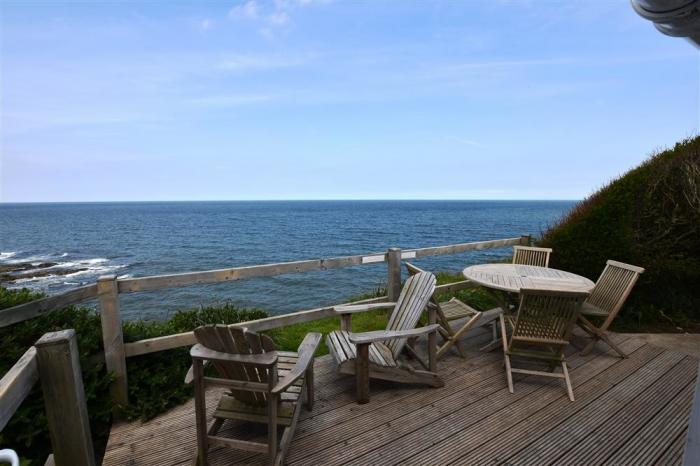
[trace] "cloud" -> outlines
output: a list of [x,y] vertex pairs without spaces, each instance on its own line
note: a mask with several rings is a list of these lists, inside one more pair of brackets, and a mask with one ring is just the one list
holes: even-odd
[[201,30],[209,30],[213,25],[213,21],[209,19],[204,19],[200,21],[198,25]]
[[281,28],[291,23],[291,11],[298,8],[302,8],[317,4],[326,4],[331,3],[331,0],[276,0],[271,4],[260,3],[255,0],[249,0],[235,6],[229,10],[228,17],[233,20],[246,20],[255,22],[259,24],[258,32],[266,38],[271,39],[275,37],[275,29]]
[[271,24],[277,26],[281,26],[287,24],[289,21],[289,16],[286,12],[282,11],[277,11],[267,16],[267,21]]
[[259,16],[259,9],[257,4],[255,0],[249,0],[244,3],[235,6],[229,10],[228,15],[229,18],[234,19],[244,18],[249,19],[257,19]]
[[190,99],[189,102],[196,105],[205,107],[224,108],[235,107],[255,104],[273,101],[276,100],[277,96],[272,94],[222,94],[220,95],[204,96]]
[[217,69],[226,71],[237,72],[256,71],[296,67],[304,65],[310,61],[310,56],[288,57],[257,55],[229,55],[222,59],[216,66]]

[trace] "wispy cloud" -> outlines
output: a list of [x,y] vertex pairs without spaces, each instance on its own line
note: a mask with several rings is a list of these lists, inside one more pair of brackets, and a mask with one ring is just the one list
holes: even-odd
[[276,100],[278,96],[271,94],[222,94],[218,95],[205,96],[194,98],[189,100],[190,103],[200,106],[215,108],[222,108],[243,106],[268,102]]
[[235,6],[230,9],[228,13],[228,17],[232,19],[257,19],[259,16],[258,5],[255,0],[249,0],[244,3]]
[[236,54],[226,56],[216,64],[216,69],[234,72],[259,71],[296,67],[304,65],[310,62],[312,58],[310,55],[289,57],[285,56],[257,55]]
[[262,3],[255,0],[248,0],[243,3],[236,5],[229,10],[228,15],[229,19],[234,20],[244,20],[253,21],[259,24],[258,32],[265,37],[269,39],[275,37],[275,30],[286,26],[291,23],[291,14],[292,10],[317,4],[326,4],[331,3],[331,0],[275,0],[272,4]]

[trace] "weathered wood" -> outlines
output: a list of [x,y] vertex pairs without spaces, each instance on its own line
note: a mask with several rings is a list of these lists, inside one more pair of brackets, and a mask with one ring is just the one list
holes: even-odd
[[[253,331],[263,331],[321,319],[337,315],[335,308],[341,306],[366,303],[376,303],[386,300],[386,297],[378,297],[340,305],[323,307],[249,321],[231,325],[235,327],[244,328]],[[130,357],[192,345],[197,342],[193,332],[184,332],[182,333],[152,338],[124,344],[126,357]]]
[[441,255],[446,255],[457,254],[469,251],[506,247],[520,244],[521,240],[519,236],[518,238],[513,238],[465,243],[443,246],[431,247],[414,249],[410,250],[416,253],[416,258],[427,257]]
[[355,344],[362,344],[375,342],[399,338],[406,338],[415,337],[430,333],[435,333],[439,326],[438,324],[432,324],[427,326],[403,330],[388,330],[370,331],[356,334],[350,333],[349,341]]
[[[588,345],[582,350],[582,354],[588,354],[598,341],[602,340],[612,346],[623,358],[627,356],[612,344],[606,336],[607,330],[621,309],[632,290],[641,273],[645,272],[643,268],[611,260],[608,260],[590,295],[581,311],[581,320],[582,328],[591,334],[592,338]],[[598,327],[584,317],[603,317],[603,323]]]
[[223,269],[146,277],[123,279],[119,281],[119,292],[124,293],[147,291],[201,284],[225,282],[251,278],[275,276],[285,274],[306,272],[316,270],[326,270],[364,264],[362,255],[335,258],[308,260],[282,263],[237,267]]
[[55,463],[58,466],[92,466],[96,464],[92,441],[78,352],[77,341],[74,329],[44,334],[36,343],[37,360]]
[[548,267],[550,256],[553,250],[550,248],[546,248],[523,246],[513,246],[514,251],[512,261],[513,264],[530,265],[544,267]]
[[387,296],[389,301],[396,301],[400,295],[401,289],[401,248],[389,248],[387,251]]
[[[365,254],[361,255],[331,258],[229,268],[214,270],[147,277],[131,278],[119,280],[119,293],[126,293],[200,284],[215,283],[251,278],[272,276],[284,274],[305,272],[315,270],[326,270],[343,267],[384,262],[390,259],[384,254]],[[407,258],[416,258],[449,254],[456,254],[468,251],[511,246],[521,244],[521,237],[495,240],[465,243],[442,246],[404,250],[403,255]]]
[[[445,302],[439,302],[439,295],[442,293],[453,293],[459,290],[474,287],[479,285],[468,280],[458,282],[440,286],[436,286],[428,306],[430,310],[435,312],[437,321],[441,325],[440,333],[445,341],[437,350],[435,354],[436,358],[440,358],[454,345],[461,356],[465,358],[465,354],[460,344],[459,337],[471,329],[481,317],[482,313],[471,307],[454,297]],[[404,263],[410,276],[424,271],[411,263]],[[452,321],[465,319],[464,318],[468,318],[462,324],[456,333],[450,323]],[[428,339],[433,339],[430,335]],[[437,345],[437,341],[433,342]]]
[[[570,400],[575,401],[564,354],[564,350],[568,344],[582,304],[588,296],[588,292],[521,289],[519,307],[510,339],[506,345],[507,337],[504,314],[500,315],[501,335],[509,389],[512,394],[513,388],[511,372],[565,379],[566,389]],[[511,356],[550,362],[550,372],[512,367]],[[562,374],[554,372],[555,365],[561,365]]]
[[[207,464],[210,444],[259,453],[266,452],[271,464],[282,464],[299,416],[302,394],[306,381],[303,377],[313,371],[314,353],[321,339],[321,334],[308,334],[300,346],[298,353],[277,352],[271,339],[267,336],[248,331],[244,328],[222,325],[209,325],[197,328],[194,332],[199,344],[192,348],[197,420],[198,456],[201,464]],[[216,434],[225,419],[254,422],[267,424],[267,443],[251,442],[246,439],[231,439]],[[225,386],[233,390],[221,397],[213,416],[215,420],[210,431],[206,431],[205,387],[211,385]],[[202,370],[203,361],[211,361],[220,376],[216,378],[204,376]],[[277,427],[283,425],[284,431],[281,442],[278,442]],[[221,353],[231,353],[222,358]]]
[[[415,328],[434,291],[436,279],[431,273],[423,272],[413,275],[407,280],[397,299],[394,309],[389,317],[386,330],[351,334],[343,330],[331,332],[326,338],[327,346],[338,364],[338,372],[355,374],[356,380],[358,403],[366,403],[369,399],[369,378],[377,378],[401,382],[425,384],[433,386],[442,386],[443,382],[435,371],[418,371],[407,365],[398,366],[397,362],[403,350],[408,349],[415,356],[415,352],[407,344],[408,339],[426,333],[435,335],[440,327],[436,323],[420,329]],[[424,367],[431,364],[435,366],[435,355],[429,355],[429,363],[418,360]]]
[[97,296],[97,285],[92,284],[74,289],[59,295],[49,297],[33,301],[6,309],[0,310],[0,328],[4,327],[33,318],[48,312],[89,299],[93,298]]
[[689,424],[683,461],[683,466],[694,466],[700,464],[700,366],[699,364],[696,378],[692,410],[690,416],[690,422]]
[[462,273],[467,279],[487,288],[504,291],[511,293],[519,293],[521,288],[564,291],[589,291],[593,289],[594,283],[586,278],[572,273],[550,268],[515,264],[481,264],[465,268]]
[[126,359],[122,330],[122,325],[119,306],[118,283],[115,275],[99,276],[97,283],[103,341],[105,363],[108,371],[113,373],[115,378],[110,388],[111,397],[114,404],[114,414],[118,417],[122,406],[128,404],[128,397]]
[[278,394],[284,391],[295,382],[302,377],[313,364],[314,353],[320,342],[322,337],[320,333],[313,332],[307,334],[297,350],[299,357],[297,361],[290,371],[284,375],[282,379],[272,388],[272,393]]
[[0,432],[5,427],[17,409],[28,395],[38,378],[38,372],[36,360],[36,349],[31,346],[0,380]]
[[[614,457],[620,461],[598,460],[595,464],[680,464],[692,393],[684,389],[674,398],[679,382],[665,375],[677,359],[665,360],[664,364],[651,364],[668,353],[645,345],[642,340],[624,335],[612,335],[616,343],[630,355],[630,359],[622,360],[597,352],[583,358],[571,349],[569,357],[571,376],[577,398],[576,403],[571,403],[555,378],[550,384],[530,383],[531,378],[515,377],[516,393],[512,396],[506,389],[502,366],[495,352],[486,354],[475,351],[480,343],[473,337],[488,338],[483,329],[478,328],[465,340],[468,357],[464,360],[451,353],[441,361],[440,370],[447,382],[443,389],[434,390],[380,383],[373,386],[371,403],[362,406],[355,403],[355,380],[348,378],[337,378],[331,369],[335,366],[330,355],[316,359],[318,401],[313,413],[302,412],[286,464],[292,466],[311,464],[336,465],[390,465],[413,461],[420,464],[582,464],[573,462],[546,460],[563,446],[583,443],[610,423],[621,422],[610,440],[623,439]],[[189,401],[150,421],[113,425],[103,465],[138,464],[142,466],[169,466],[189,464],[195,445],[193,401]],[[645,425],[646,440],[639,444],[638,426],[621,423],[629,414],[627,406],[636,396],[643,395],[652,380],[657,384],[666,382],[675,389],[664,392],[665,399],[676,403],[678,409],[655,413],[656,405],[644,405],[638,410],[662,428],[672,421],[676,426],[657,439],[655,425]],[[238,464],[265,465],[266,455],[213,449],[210,459],[211,465]],[[675,433],[683,435],[676,461],[665,460],[664,451],[678,444]],[[249,429],[246,424],[234,425],[225,433],[230,436]],[[214,404],[222,392],[210,389],[207,394],[207,404]],[[648,380],[641,388],[634,388],[642,375]],[[247,439],[265,441],[263,428],[257,437]],[[533,445],[529,452],[535,455],[525,457],[523,451]],[[598,404],[602,396],[607,403]]]
[[369,399],[369,343],[364,343],[356,345],[357,353],[355,360],[356,394],[357,402],[361,404],[368,403]]

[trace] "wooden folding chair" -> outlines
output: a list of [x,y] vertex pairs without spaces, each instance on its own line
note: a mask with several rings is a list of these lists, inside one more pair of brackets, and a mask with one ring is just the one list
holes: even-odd
[[[235,327],[220,325],[198,327],[194,332],[199,343],[191,347],[192,369],[185,382],[193,380],[195,385],[195,407],[197,438],[197,465],[207,466],[207,452],[210,446],[220,446],[260,453],[268,453],[270,464],[282,465],[292,439],[299,416],[302,396],[306,396],[305,405],[310,411],[313,404],[313,369],[314,353],[322,336],[317,333],[308,333],[296,353],[275,351],[275,345],[269,337]],[[267,443],[216,436],[225,420],[236,420],[267,424]],[[207,386],[223,386],[231,389],[221,397],[213,414],[214,422],[207,430],[205,391]],[[210,361],[213,365],[220,378],[204,376],[204,365]],[[278,444],[278,425],[283,427],[281,439]]]
[[[586,355],[590,353],[598,341],[602,340],[622,357],[627,358],[626,354],[616,345],[612,342],[607,333],[609,327],[619,312],[639,277],[644,272],[643,268],[611,260],[608,260],[605,267],[589,297],[584,304],[577,324],[593,338],[579,354]],[[603,319],[602,325],[596,326],[589,318]]]
[[[436,337],[439,325],[435,323],[435,311],[429,308],[429,326],[415,328],[434,291],[436,278],[426,271],[407,278],[396,303],[384,303],[338,306],[334,311],[341,316],[341,330],[332,332],[326,338],[326,343],[337,364],[338,371],[345,374],[354,374],[357,382],[357,402],[362,403],[369,402],[369,379],[374,378],[405,383],[424,384],[439,388],[445,384],[437,374]],[[351,314],[381,308],[393,308],[386,330],[357,333],[352,333],[351,324]],[[423,361],[413,348],[406,344],[408,339],[428,334],[428,362]],[[399,358],[405,348],[425,369],[419,371]]]
[[553,250],[550,248],[546,248],[522,246],[513,246],[514,252],[512,260],[513,264],[531,265],[533,266],[548,267],[550,255]]
[[[511,393],[514,391],[512,373],[517,373],[565,379],[566,389],[570,400],[575,401],[564,354],[564,349],[569,343],[571,334],[582,305],[588,294],[587,292],[556,291],[532,289],[521,289],[519,306],[510,339],[508,339],[506,327],[506,316],[502,313],[499,317],[501,329],[508,388]],[[534,359],[549,362],[550,372],[512,367],[511,357]],[[557,365],[561,365],[562,372],[553,372]]]
[[[448,351],[450,347],[454,346],[458,351],[462,358],[466,358],[466,354],[461,346],[460,339],[464,334],[475,326],[482,316],[482,312],[475,309],[465,303],[454,297],[447,301],[438,302],[437,297],[442,291],[437,288],[430,299],[429,306],[435,307],[437,318],[437,323],[440,324],[439,332],[444,342],[442,345],[438,345],[437,354],[438,359]],[[461,282],[451,283],[450,286],[451,291],[473,287],[472,283],[466,280]],[[410,276],[420,273],[425,271],[410,263],[405,263],[406,268]],[[461,319],[467,319],[455,332],[450,323]]]

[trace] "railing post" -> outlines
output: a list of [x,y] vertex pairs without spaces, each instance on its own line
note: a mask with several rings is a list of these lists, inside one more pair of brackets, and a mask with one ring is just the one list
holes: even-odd
[[523,246],[530,246],[531,244],[531,235],[521,235],[520,240],[520,245]]
[[387,295],[390,302],[395,302],[399,297],[401,289],[401,248],[389,248],[387,251],[388,269],[387,290]]
[[45,334],[36,342],[38,371],[42,387],[48,424],[53,452],[54,461],[57,466],[92,466],[96,465],[90,428],[75,331],[70,329]]
[[115,406],[114,414],[119,415],[119,405],[124,405],[128,403],[127,378],[125,352],[122,331],[122,325],[119,308],[118,285],[115,275],[100,276],[97,281],[98,295],[100,305],[104,352],[105,361],[107,370],[115,375],[115,379],[111,387],[111,396]]

